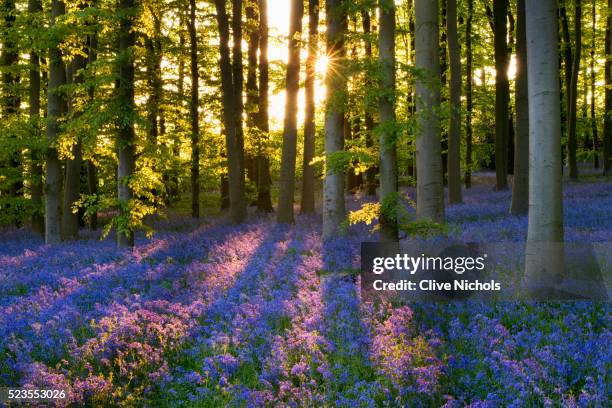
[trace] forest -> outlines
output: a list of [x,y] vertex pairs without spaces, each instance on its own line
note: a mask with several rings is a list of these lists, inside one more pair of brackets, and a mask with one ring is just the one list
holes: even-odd
[[[609,407],[612,360],[609,291],[612,275],[612,0],[0,0],[0,387],[64,391],[57,406],[440,407]],[[444,242],[497,244],[509,274],[520,276],[520,289],[529,299],[504,302],[459,301],[451,302],[369,300],[362,292],[362,244],[368,242],[440,245]],[[595,301],[583,280],[589,271],[575,279],[566,273],[573,246],[586,246],[599,274],[595,287],[605,295]]]

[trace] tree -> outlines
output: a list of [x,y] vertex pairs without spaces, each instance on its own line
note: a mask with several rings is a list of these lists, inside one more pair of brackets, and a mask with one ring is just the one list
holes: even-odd
[[461,98],[462,88],[461,79],[462,75],[461,70],[461,58],[457,27],[457,0],[448,0],[447,5],[447,26],[448,44],[450,67],[450,123],[448,135],[448,198],[449,204],[462,203],[461,180]]
[[590,103],[591,127],[592,135],[592,147],[594,154],[593,160],[594,168],[599,168],[598,136],[598,131],[596,111],[596,90],[595,86],[596,84],[595,63],[596,45],[597,25],[596,27],[597,19],[597,0],[592,0],[592,40],[590,54],[590,90],[591,94]]
[[118,159],[119,159],[117,176],[118,196],[122,225],[117,234],[119,247],[132,247],[134,243],[134,235],[131,223],[131,207],[134,193],[130,180],[135,171],[135,144],[136,138],[134,126],[135,106],[133,48],[135,44],[135,33],[133,29],[136,0],[120,0],[119,5],[120,20],[119,37],[117,96],[119,104],[123,108],[121,117],[117,141]]
[[230,36],[228,15],[225,6],[225,0],[215,0],[216,14],[219,32],[219,42],[220,64],[222,91],[223,111],[229,179],[230,217],[234,223],[241,223],[246,216],[246,207],[244,190],[243,149],[242,131],[237,125],[242,119],[242,110],[240,105],[242,98],[242,70],[241,57],[236,49],[240,48],[241,34],[241,10],[241,1],[233,0],[233,20],[238,20],[233,24],[234,60],[233,65],[230,55],[229,42]]
[[[362,23],[365,40],[364,39],[365,57],[368,62],[372,59],[372,43],[369,37],[372,34],[371,19],[369,10],[362,10]],[[366,147],[372,148],[373,144],[373,130],[375,127],[375,122],[370,108],[366,105],[364,118],[366,138]],[[366,171],[365,178],[365,186],[366,194],[370,196],[376,195],[376,168],[371,167]],[[371,85],[371,79],[369,75],[366,75],[365,86],[369,88]]]
[[512,215],[518,215],[527,214],[528,210],[529,178],[529,114],[527,60],[526,19],[525,0],[517,0],[516,74],[515,93],[516,117],[514,168],[511,208],[510,211]]
[[257,126],[261,136],[257,154],[258,194],[257,205],[258,211],[266,213],[273,211],[270,190],[271,182],[270,167],[270,163],[262,145],[268,140],[269,128],[269,72],[268,49],[269,37],[267,0],[259,0],[259,89],[258,112]]
[[395,5],[393,0],[379,0],[379,20],[380,24],[379,45],[379,64],[381,71],[381,90],[379,98],[379,111],[380,123],[379,127],[380,149],[380,176],[381,190],[380,194],[381,208],[380,222],[381,226],[381,239],[389,241],[398,241],[397,211],[398,201],[398,181],[397,168],[395,98],[396,76],[395,69]]
[[604,124],[603,147],[603,168],[604,174],[610,174],[612,171],[612,0],[608,0],[607,15],[607,25],[605,41],[605,53],[606,57],[605,68],[605,115]]
[[315,154],[315,135],[316,131],[315,116],[315,91],[318,36],[319,14],[319,0],[309,0],[308,14],[309,18],[308,23],[309,28],[308,39],[308,55],[306,63],[305,96],[304,140],[303,167],[301,203],[301,213],[305,214],[314,213],[315,209],[314,184],[315,182],[314,167],[310,164]]
[[442,180],[442,165],[440,137],[440,121],[438,113],[440,106],[440,70],[438,44],[438,0],[416,0],[415,5],[415,45],[416,67],[419,72],[416,83],[417,103],[417,127],[416,150],[417,172],[417,218],[422,219],[428,219],[438,222],[444,222],[444,196]]
[[347,22],[342,0],[326,0],[326,20],[327,24],[326,39],[326,50],[329,60],[325,79],[328,96],[326,103],[325,122],[325,136],[326,170],[324,185],[323,214],[323,229],[322,236],[324,241],[332,238],[340,233],[340,228],[345,216],[344,183],[344,170],[333,165],[337,154],[344,150],[343,124],[344,118],[344,104],[342,100],[346,91],[346,79],[341,71],[343,67],[345,55],[344,44]]
[[562,186],[560,169],[561,163],[561,140],[560,93],[557,38],[557,5],[555,0],[526,0],[526,7],[528,11],[526,20],[529,109],[529,118],[539,118],[530,122],[529,201],[528,228],[525,277],[528,288],[532,293],[539,294],[544,289],[557,282],[563,267],[563,254],[561,245],[563,238]]
[[576,159],[577,141],[576,129],[577,121],[577,106],[578,78],[580,70],[582,33],[582,13],[581,0],[574,0],[575,4],[575,13],[574,30],[575,36],[574,45],[575,49],[573,54],[571,72],[570,85],[567,91],[569,104],[567,108],[568,112],[567,138],[568,142],[568,156],[569,174],[571,179],[578,179],[577,157]]
[[[33,38],[29,58],[30,65],[29,76],[30,81],[29,90],[29,114],[34,138],[39,139],[41,135],[40,121],[41,99],[41,86],[40,57]],[[33,209],[32,220],[32,226],[35,231],[42,234],[44,233],[44,218],[42,213],[43,183],[42,175],[43,169],[41,164],[40,151],[33,148],[31,156],[32,161],[31,192],[31,197]],[[42,5],[40,0],[28,0],[28,12],[30,16],[34,16],[42,11]]]
[[509,83],[507,74],[508,70],[507,29],[506,22],[508,14],[507,4],[507,0],[494,0],[493,12],[494,22],[494,40],[496,79],[495,116],[495,152],[496,190],[504,190],[508,187],[507,183],[508,167],[507,158],[508,154],[509,120]]
[[286,98],[282,155],[279,200],[277,218],[278,223],[292,223],[294,219],[293,209],[295,185],[295,173],[297,145],[297,118],[299,85],[301,40],[303,9],[303,0],[293,0],[291,4],[291,10],[289,36],[288,42],[289,52],[286,76]]
[[190,0],[190,15],[188,28],[190,41],[190,58],[191,80],[190,120],[191,128],[191,184],[192,200],[191,205],[193,218],[199,218],[200,214],[200,202],[199,198],[200,194],[199,170],[200,162],[199,137],[199,79],[198,56],[198,47],[196,25],[196,17],[197,9],[195,0]]
[[[60,40],[55,37],[49,48],[49,76],[47,106],[47,123],[46,136],[48,144],[45,156],[45,240],[46,244],[56,244],[61,242],[61,199],[62,171],[56,144],[59,133],[59,123],[60,117],[65,111],[65,101],[60,89],[66,82],[65,69],[62,59],[59,46]],[[51,28],[56,27],[58,18],[66,12],[64,2],[57,0],[52,0],[51,7]]]
[[474,0],[468,0],[468,14],[466,24],[466,52],[467,56],[466,61],[466,159],[465,182],[465,187],[469,189],[471,186],[473,131],[473,116],[472,112],[473,108],[473,61],[472,38],[472,32],[474,13]]

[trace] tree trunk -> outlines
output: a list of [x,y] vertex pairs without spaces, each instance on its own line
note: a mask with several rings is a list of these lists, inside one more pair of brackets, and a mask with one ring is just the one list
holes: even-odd
[[301,201],[301,214],[315,213],[315,179],[314,168],[310,163],[314,157],[315,153],[315,140],[316,136],[315,113],[315,97],[316,69],[318,38],[319,12],[319,0],[309,0],[309,7],[308,11],[309,19],[308,23],[309,27],[308,55],[306,63],[305,100],[304,139],[303,168],[302,190]]
[[508,69],[507,32],[506,24],[508,12],[507,7],[507,2],[504,0],[495,0],[493,13],[494,15],[494,39],[495,55],[496,77],[496,96],[495,109],[496,113],[495,130],[496,134],[495,139],[495,154],[496,190],[505,190],[508,186],[507,182],[508,168],[507,164],[509,127],[509,85],[507,73]]
[[[237,122],[241,120],[241,110],[237,105],[242,96],[235,89],[242,86],[234,82],[240,80],[240,74],[234,75],[230,54],[229,44],[230,34],[228,17],[224,0],[215,0],[219,33],[219,41],[220,63],[224,123],[226,138],[226,147],[229,172],[228,176],[230,207],[230,217],[233,223],[239,223],[243,221],[246,215],[246,209],[244,191],[244,176],[241,155],[243,147],[241,143],[241,135],[238,135]],[[234,31],[234,42],[240,38],[240,31]],[[234,19],[238,17],[235,12]],[[239,24],[234,24],[234,28]],[[238,93],[240,98],[237,98]]]
[[[372,33],[371,20],[369,10],[362,10],[363,29],[364,33],[365,57],[367,61],[371,61],[373,53],[372,52],[372,45],[370,37]],[[365,117],[366,147],[371,148],[373,147],[373,131],[375,127],[375,124],[373,116],[368,106],[365,106]],[[375,167],[370,167],[366,172],[365,177],[366,181],[365,189],[368,196],[376,196],[376,175],[377,171]],[[366,87],[371,87],[371,80],[368,75],[365,80]]]
[[448,43],[450,66],[450,120],[448,142],[448,198],[449,204],[462,203],[461,178],[461,99],[462,87],[461,80],[462,76],[461,69],[461,56],[457,28],[457,4],[456,0],[448,0],[447,7],[447,21]]
[[528,210],[529,178],[529,112],[528,89],[527,66],[526,18],[525,0],[517,0],[517,19],[516,68],[515,93],[516,119],[514,169],[512,197],[510,213],[514,215],[520,215],[527,214]]
[[[93,158],[87,161],[87,175],[88,193],[91,195],[98,195],[98,184],[97,169]],[[97,31],[89,36],[87,49],[88,53],[88,64],[91,66],[97,59],[98,37]],[[97,210],[91,214],[89,222],[91,230],[96,230],[98,226],[98,219]],[[93,101],[95,97],[95,85],[90,85],[88,91],[88,96],[90,101]],[[94,8],[98,3],[94,0],[93,4]]]
[[196,24],[196,19],[197,9],[195,0],[190,0],[190,16],[188,29],[190,40],[190,58],[191,80],[190,120],[191,130],[191,186],[192,200],[191,204],[192,210],[192,218],[200,218],[200,176],[199,172],[200,160],[199,133],[199,80],[198,57],[198,50]]
[[269,213],[273,211],[270,188],[271,186],[270,163],[264,148],[269,138],[269,72],[268,49],[269,38],[268,19],[268,11],[267,0],[259,0],[259,45],[260,49],[259,62],[259,110],[257,127],[261,133],[262,140],[259,141],[258,152],[257,156],[258,190],[257,208],[259,212]]
[[[251,143],[257,144],[258,133],[253,131],[257,123],[257,117],[259,113],[257,109],[258,101],[259,97],[258,92],[257,76],[258,64],[257,57],[259,45],[259,27],[257,15],[257,0],[247,0],[245,10],[248,47],[247,52],[247,62],[246,101],[246,108],[247,120],[246,125],[248,138],[255,139]],[[251,151],[245,153],[245,160],[246,174],[249,180],[257,186],[258,182],[258,176],[257,161]],[[256,200],[248,204],[251,205],[257,205]]]
[[[30,77],[29,96],[29,111],[31,123],[35,139],[41,137],[40,121],[41,95],[41,84],[40,59],[37,51],[32,49],[29,56],[30,64],[29,79]],[[44,235],[44,219],[42,207],[43,187],[42,175],[43,171],[40,154],[41,152],[37,149],[33,149],[31,155],[32,162],[31,195],[32,205],[34,209],[32,217],[32,226],[35,231]],[[42,11],[42,5],[40,0],[28,0],[28,13],[35,14]]]
[[[45,187],[45,243],[50,244],[56,244],[61,242],[61,202],[62,170],[56,145],[59,134],[59,117],[65,112],[65,102],[64,97],[58,90],[65,82],[65,70],[59,48],[59,39],[51,43],[49,50],[49,79],[47,103],[47,125],[46,136],[49,145],[46,152]],[[51,25],[53,26],[58,18],[65,13],[65,6],[63,2],[58,0],[52,0],[51,9],[52,14]]]
[[327,99],[325,117],[325,142],[326,162],[327,166],[324,185],[323,214],[323,231],[322,236],[323,240],[328,240],[340,234],[341,225],[345,217],[344,182],[344,170],[328,167],[334,154],[344,151],[343,125],[344,109],[338,101],[338,96],[346,92],[346,78],[342,72],[345,58],[344,38],[347,28],[346,16],[341,0],[326,0],[326,17],[327,25],[326,40],[327,44],[326,49],[327,55],[334,55],[334,67],[328,66],[326,74]]
[[281,165],[279,200],[277,215],[277,223],[290,223],[294,222],[293,206],[294,202],[296,155],[297,149],[297,121],[300,63],[301,40],[303,9],[303,0],[293,0],[291,4],[291,15],[290,20],[288,62],[286,76],[286,99],[283,142]]
[[472,29],[474,13],[473,4],[474,0],[468,0],[468,15],[466,25],[466,52],[467,56],[466,65],[466,162],[465,177],[465,185],[466,189],[471,188],[472,158],[473,130],[472,121],[473,99],[473,61],[472,38]]
[[[441,23],[439,27],[440,37],[440,43],[439,47],[440,53],[440,72],[441,90],[440,94],[441,106],[446,106],[448,101],[446,93],[441,91],[446,89],[448,83],[447,76],[448,67],[447,50],[448,41],[447,24],[447,0],[440,0],[441,4]],[[442,173],[443,185],[447,185],[448,179],[448,132],[445,125],[441,123],[441,137],[440,135],[441,143]]]
[[[79,136],[76,136],[77,140],[75,140],[71,150],[71,156],[66,163],[66,169],[64,183],[64,195],[62,221],[62,231],[64,240],[75,240],[78,238],[79,220],[79,214],[73,210],[74,203],[78,200],[80,195],[82,160],[82,144]],[[84,56],[80,55],[76,55],[72,62],[70,83],[74,86],[83,85],[84,79],[82,70],[86,68],[86,60]],[[77,110],[77,95],[71,95],[69,106],[70,115],[74,118],[80,116],[81,112]]]
[[605,70],[605,116],[603,142],[603,166],[604,174],[608,174],[612,173],[612,0],[608,0],[607,21],[607,25],[605,43],[605,53],[606,57]]
[[[123,108],[123,118],[121,118],[117,144],[119,162],[117,175],[118,195],[120,206],[120,215],[127,224],[131,216],[129,209],[134,193],[129,181],[135,171],[135,131],[133,121],[133,116],[135,108],[134,93],[134,63],[131,49],[135,44],[135,33],[133,29],[133,12],[136,0],[120,0],[119,7],[121,15],[120,22],[119,45],[119,74],[117,91],[119,103]],[[125,225],[125,230],[117,233],[119,247],[132,247],[134,243],[134,234],[130,225]]]
[[592,0],[592,39],[590,55],[590,89],[591,93],[590,110],[591,118],[592,140],[592,148],[594,153],[593,162],[595,169],[599,168],[598,134],[598,130],[596,112],[596,96],[595,94],[596,90],[595,86],[596,82],[595,67],[596,37],[597,33],[596,29],[597,15],[596,0]]
[[527,289],[533,294],[543,294],[552,285],[558,283],[563,266],[563,253],[562,249],[563,233],[562,189],[560,168],[561,164],[561,148],[560,87],[559,82],[557,28],[557,7],[556,0],[526,0],[527,17],[526,21],[528,74],[529,114],[530,118],[539,118],[530,122],[529,207],[525,278]]
[[381,241],[398,241],[397,207],[399,204],[397,195],[398,191],[397,156],[396,143],[397,137],[395,107],[395,88],[396,84],[395,61],[395,5],[393,0],[379,0],[379,22],[380,26],[379,43],[379,65],[381,69],[381,85],[379,103],[380,128],[379,132],[380,142],[380,174],[381,192],[380,196],[381,210],[380,218],[381,230]]
[[438,32],[438,0],[416,0],[415,5],[416,28],[415,32],[416,68],[424,74],[418,77],[416,82],[417,96],[417,148],[416,152],[417,168],[417,218],[422,219],[428,219],[438,222],[444,222],[444,200],[440,135],[440,120],[437,114],[440,104],[440,86],[438,82],[440,75]]
[[570,178],[574,180],[578,178],[578,173],[576,153],[577,149],[577,137],[576,133],[577,117],[577,88],[580,69],[582,33],[582,13],[581,0],[575,0],[575,19],[574,23],[575,37],[575,49],[572,62],[571,78],[569,91],[568,122],[568,156],[569,172]]

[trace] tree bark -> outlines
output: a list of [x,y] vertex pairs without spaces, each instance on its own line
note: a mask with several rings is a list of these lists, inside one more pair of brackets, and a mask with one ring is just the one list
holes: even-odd
[[574,23],[575,39],[575,50],[573,54],[569,93],[568,120],[568,156],[569,174],[570,178],[574,180],[578,178],[577,158],[576,159],[577,145],[577,137],[576,133],[577,117],[577,88],[580,69],[582,43],[582,13],[581,0],[575,0],[575,19]]
[[199,172],[200,160],[199,133],[199,80],[198,57],[198,50],[196,24],[197,9],[195,0],[190,0],[190,16],[188,29],[190,40],[190,58],[191,80],[190,116],[191,134],[191,187],[192,199],[191,204],[192,210],[191,214],[193,218],[200,218],[200,176]]
[[[248,137],[254,139],[252,143],[257,143],[258,133],[253,131],[257,123],[257,117],[259,113],[257,109],[259,96],[257,80],[258,62],[257,57],[259,46],[259,27],[257,13],[258,13],[257,0],[247,0],[245,8],[247,37],[247,70],[246,93],[246,124]],[[246,174],[249,180],[257,186],[258,182],[258,171],[256,158],[251,151],[245,153],[245,160]],[[256,201],[249,203],[249,205],[256,205]]]
[[603,141],[603,168],[604,174],[608,174],[612,173],[612,0],[608,0],[607,17],[607,25],[605,43],[605,53],[606,57],[605,70],[605,115]]
[[[219,41],[221,80],[223,99],[223,112],[229,173],[228,175],[230,206],[230,217],[233,223],[241,223],[246,216],[246,209],[244,191],[244,182],[243,161],[241,157],[243,149],[242,140],[236,125],[242,120],[241,116],[242,110],[238,105],[241,101],[242,95],[241,72],[237,73],[236,64],[240,64],[240,72],[242,69],[240,61],[234,61],[234,67],[231,60],[229,44],[230,34],[228,17],[224,0],[215,0],[219,33]],[[234,43],[241,38],[240,20],[232,27],[239,30],[234,32]],[[234,0],[234,20],[241,14],[236,8],[238,1]],[[237,44],[234,48],[234,56],[237,57],[235,49],[241,47]]]
[[[49,50],[49,79],[47,103],[47,125],[46,136],[48,143],[46,154],[45,183],[45,243],[50,244],[58,244],[61,240],[61,197],[62,175],[61,163],[58,156],[56,145],[59,134],[59,117],[65,112],[65,103],[64,96],[59,92],[59,88],[65,84],[65,70],[59,48],[59,39],[51,43]],[[51,7],[51,27],[55,24],[58,18],[66,12],[64,2],[57,0],[52,0]]]
[[[91,195],[98,195],[98,181],[97,170],[93,157],[87,161],[87,175],[88,193]],[[97,60],[98,42],[98,35],[97,30],[89,36],[87,49],[88,53],[88,63],[90,66]],[[89,221],[90,229],[95,231],[98,226],[98,215],[96,210],[91,215]],[[88,97],[90,101],[93,101],[95,97],[95,85],[90,85],[88,91]],[[97,7],[97,1],[93,1],[93,6]]]
[[[62,221],[62,231],[64,240],[75,240],[78,238],[79,220],[79,214],[73,210],[74,203],[78,201],[80,193],[82,161],[82,144],[79,136],[77,135],[71,150],[71,156],[66,162],[66,167],[64,183],[64,193]],[[75,56],[72,62],[70,83],[74,86],[79,86],[83,84],[84,79],[82,70],[86,68],[86,58],[80,54]],[[77,118],[81,114],[76,107],[76,96],[72,94],[69,103],[69,112],[72,118]]]
[[397,205],[399,205],[397,196],[398,190],[397,157],[396,143],[397,137],[395,107],[395,90],[396,84],[395,61],[395,5],[393,0],[379,0],[379,22],[380,26],[379,43],[379,65],[381,69],[381,84],[379,104],[380,129],[379,133],[380,151],[380,180],[381,186],[380,201],[382,210],[380,215],[381,235],[381,241],[398,241]]
[[304,142],[303,165],[302,193],[301,198],[301,214],[309,214],[315,212],[315,179],[314,168],[310,163],[314,157],[315,153],[315,138],[316,134],[315,117],[315,93],[316,69],[318,38],[319,12],[319,0],[309,0],[308,5],[309,25],[308,55],[306,63],[305,96]]
[[[364,37],[365,57],[368,62],[372,59],[372,44],[370,38],[369,38],[372,33],[370,13],[368,10],[363,10],[362,14]],[[371,148],[373,147],[373,131],[375,127],[375,122],[371,111],[366,105],[364,118],[366,137],[366,147]],[[366,179],[365,186],[366,194],[369,196],[376,196],[376,175],[377,171],[375,167],[371,167],[366,171],[365,178]],[[371,80],[368,75],[365,80],[366,87],[371,87]]]
[[303,10],[303,0],[293,0],[291,4],[291,13],[290,20],[288,62],[286,76],[286,99],[281,167],[279,201],[277,213],[277,223],[294,223],[293,209],[295,185],[295,175],[297,144],[297,121],[300,63],[301,39]]
[[450,66],[450,121],[448,139],[448,200],[449,204],[462,203],[461,178],[461,99],[462,87],[461,80],[462,76],[461,67],[461,56],[457,28],[457,0],[448,0],[447,7],[447,21],[448,43]]
[[[135,44],[135,34],[133,30],[133,16],[131,12],[136,5],[136,0],[120,0],[119,9],[121,13],[119,39],[119,76],[117,84],[117,94],[120,104],[123,108],[123,118],[121,118],[117,144],[119,162],[117,175],[118,195],[120,206],[120,216],[127,222],[131,218],[130,207],[134,192],[129,182],[135,171],[135,133],[133,118],[135,108],[134,93],[134,61],[132,50]],[[125,231],[117,231],[118,247],[132,247],[134,243],[134,233],[130,225],[126,225]]]
[[472,118],[473,102],[473,61],[472,38],[472,29],[474,13],[473,4],[474,0],[468,0],[468,14],[466,24],[466,52],[467,56],[466,63],[466,158],[465,181],[465,185],[466,189],[471,188],[472,158],[473,132]]
[[340,229],[345,216],[344,181],[344,170],[328,168],[333,155],[344,150],[343,124],[344,114],[344,108],[341,95],[346,92],[346,79],[342,72],[345,62],[345,43],[344,38],[347,28],[346,16],[343,7],[342,0],[326,0],[326,19],[327,23],[326,40],[326,49],[327,55],[333,56],[333,68],[328,64],[326,75],[327,99],[325,117],[325,142],[326,162],[327,166],[324,185],[323,214],[323,230],[322,237],[324,241],[331,239],[341,233]]
[[558,66],[557,5],[555,0],[526,0],[526,7],[529,11],[526,18],[529,107],[529,118],[539,118],[530,122],[529,208],[525,274],[527,290],[533,295],[545,294],[548,288],[559,282],[560,273],[563,269],[563,250],[561,245],[563,238],[562,184],[559,169],[561,165],[561,133],[559,73]]
[[258,190],[257,208],[259,212],[269,213],[273,211],[271,199],[271,186],[270,163],[264,148],[269,136],[269,72],[268,49],[269,37],[267,0],[259,0],[259,46],[260,50],[259,61],[259,80],[258,121],[257,126],[261,134],[262,139],[259,143],[257,156]]
[[424,74],[417,79],[416,85],[417,93],[417,148],[416,152],[417,166],[417,218],[422,219],[429,219],[436,222],[444,222],[444,199],[440,135],[440,121],[437,112],[440,106],[440,86],[439,82],[440,74],[438,34],[438,0],[416,0],[415,5],[416,28],[415,32],[416,68]]
[[[41,85],[40,58],[37,51],[33,48],[30,52],[29,58],[30,66],[29,77],[30,81],[29,92],[29,111],[31,123],[34,134],[34,138],[37,139],[41,137],[40,120],[41,96]],[[43,190],[43,182],[42,178],[43,170],[41,162],[40,151],[33,149],[31,155],[32,162],[31,195],[32,205],[34,209],[32,217],[32,226],[35,231],[44,235],[44,219],[42,206]],[[34,14],[42,12],[42,5],[40,0],[28,0],[28,13]]]
[[593,160],[593,164],[595,169],[599,168],[598,134],[598,130],[596,112],[596,96],[595,94],[596,90],[595,86],[596,82],[595,67],[596,39],[596,29],[597,15],[596,0],[592,0],[592,39],[590,55],[590,89],[591,93],[590,110],[591,119],[592,141],[592,147],[594,155]]
[[495,130],[496,134],[495,139],[495,152],[496,190],[504,190],[508,188],[507,180],[508,170],[508,162],[507,158],[508,154],[509,118],[509,85],[507,73],[508,69],[507,32],[506,24],[508,12],[506,0],[495,0],[493,12],[494,16],[494,41],[496,73],[496,96],[495,109],[496,113]]
[[515,94],[516,119],[514,169],[512,197],[510,213],[514,215],[520,215],[527,214],[528,210],[529,180],[529,112],[528,89],[527,60],[526,19],[525,0],[517,0],[517,20],[516,67]]

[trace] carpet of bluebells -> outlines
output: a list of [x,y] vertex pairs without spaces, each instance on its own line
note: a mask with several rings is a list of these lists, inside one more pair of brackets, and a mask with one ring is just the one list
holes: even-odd
[[[151,239],[140,237],[134,250],[118,252],[112,239],[99,240],[93,232],[76,242],[48,247],[29,230],[0,230],[0,386],[14,386],[65,389],[69,397],[61,403],[73,406],[273,406],[294,407],[317,406],[366,407],[375,406],[446,407],[551,406],[606,407],[611,405],[612,337],[609,303],[416,303],[401,307],[360,302],[359,278],[350,273],[359,267],[359,242],[377,239],[366,228],[354,226],[347,237],[321,245],[319,217],[299,217],[295,226],[276,226],[270,218],[255,218],[247,225],[233,226],[213,218],[196,225],[190,218],[175,216],[155,224],[157,234]],[[510,192],[492,192],[490,186],[478,185],[465,194],[465,203],[446,209],[456,239],[481,242],[523,241],[526,233],[527,218],[508,216]],[[612,182],[566,184],[564,205],[566,239],[573,241],[612,242]],[[340,279],[331,272],[342,272]]]

